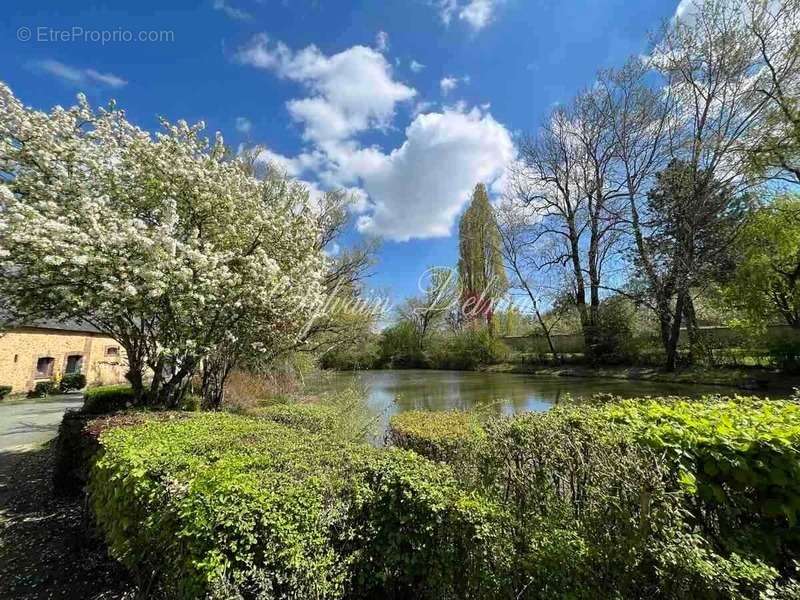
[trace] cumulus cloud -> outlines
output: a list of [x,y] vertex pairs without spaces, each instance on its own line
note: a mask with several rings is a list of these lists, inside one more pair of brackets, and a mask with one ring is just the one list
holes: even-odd
[[83,69],[70,66],[55,60],[44,60],[34,63],[34,67],[38,70],[56,77],[68,83],[78,86],[86,86],[97,85],[115,88],[121,88],[129,83],[120,77],[111,73],[102,73],[94,69],[89,68]]
[[416,60],[412,60],[409,66],[412,71],[412,72],[417,73],[421,72],[425,67],[425,65],[420,63]]
[[380,52],[385,53],[389,48],[389,34],[382,30],[376,34],[375,43],[375,48]]
[[239,133],[246,134],[250,132],[252,128],[252,122],[248,118],[244,117],[237,117],[235,121],[235,128]]
[[387,127],[394,116],[396,104],[413,98],[416,93],[414,89],[394,80],[391,66],[380,52],[363,46],[354,46],[337,54],[326,56],[314,45],[295,52],[280,42],[273,45],[265,34],[259,34],[235,54],[239,62],[275,72],[281,77],[304,84],[311,93],[309,97],[291,100],[286,104],[292,117],[303,124],[305,139],[320,143],[348,138],[367,129]]
[[[296,52],[280,42],[274,43],[261,34],[236,53],[236,61],[271,71],[283,78],[301,83],[309,94],[293,99],[287,103],[288,112],[302,125],[307,148],[292,158],[267,149],[262,150],[257,160],[272,164],[309,185],[313,197],[325,189],[340,188],[349,192],[354,199],[352,210],[361,215],[356,225],[361,232],[398,241],[449,235],[455,220],[478,182],[490,185],[502,177],[506,164],[514,158],[515,152],[510,133],[485,110],[474,108],[468,111],[464,102],[434,111],[434,103],[417,101],[402,143],[389,152],[376,145],[366,146],[359,141],[360,133],[388,128],[393,124],[396,106],[415,97],[415,90],[393,79],[391,69],[383,55],[374,49],[358,45],[328,57],[313,45]],[[457,86],[469,78],[453,78]]]
[[441,113],[430,113],[418,116],[406,130],[406,140],[400,147],[383,157],[373,170],[361,174],[362,183],[372,202],[369,213],[359,218],[358,227],[360,231],[402,241],[410,239],[449,236],[456,218],[468,200],[475,184],[479,182],[491,184],[503,174],[505,167],[514,157],[514,145],[508,130],[489,115],[474,109],[467,113],[447,111]]

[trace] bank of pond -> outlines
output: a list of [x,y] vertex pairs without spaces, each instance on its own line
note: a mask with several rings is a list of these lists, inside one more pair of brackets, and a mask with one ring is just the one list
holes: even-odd
[[61,490],[87,494],[96,527],[114,557],[120,560],[152,598],[420,598],[424,599],[569,598],[792,598],[800,591],[796,571],[800,548],[800,406],[793,400],[711,396],[622,399],[606,394],[581,403],[560,403],[545,411],[509,415],[457,410],[410,410],[392,415],[382,448],[368,443],[354,421],[352,396],[322,395],[314,401],[256,406],[248,414],[120,411],[102,415],[103,407],[120,408],[114,393],[90,392],[86,410],[67,413],[58,440],[57,482]]

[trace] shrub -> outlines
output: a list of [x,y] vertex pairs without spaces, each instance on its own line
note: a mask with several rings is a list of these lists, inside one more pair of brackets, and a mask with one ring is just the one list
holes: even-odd
[[632,400],[609,404],[600,411],[601,418],[623,424],[631,430],[638,441],[670,457],[683,488],[690,496],[689,506],[696,526],[709,538],[719,540],[727,551],[747,551],[785,569],[800,550],[800,528],[797,523],[800,512],[800,405],[790,401],[773,401],[746,397],[720,398],[710,397],[700,401],[675,400],[671,401]]
[[60,424],[55,446],[54,485],[57,492],[68,495],[74,495],[81,491],[88,482],[93,458],[100,448],[99,438],[102,433],[114,427],[125,427],[143,423],[149,420],[161,420],[178,418],[181,414],[168,412],[137,412],[119,413],[108,416],[100,416],[79,410],[67,410]]
[[0,400],[4,399],[7,395],[11,393],[12,389],[12,387],[10,386],[0,385]]
[[141,578],[172,597],[195,598],[209,594],[219,597],[321,598],[432,598],[491,597],[494,571],[485,563],[493,556],[494,506],[460,490],[449,468],[401,450],[384,451],[365,445],[346,444],[327,435],[295,430],[266,420],[233,415],[199,413],[178,422],[151,423],[109,430],[101,436],[102,451],[94,467],[90,484],[91,505],[112,553]]
[[52,394],[55,390],[55,384],[51,381],[40,381],[35,384],[34,389],[28,392],[28,398],[44,398]]
[[432,360],[436,368],[466,370],[473,370],[479,366],[491,365],[503,362],[508,358],[510,351],[506,345],[494,337],[485,329],[468,328],[443,341],[441,345],[433,355]]
[[65,374],[60,381],[59,388],[62,393],[65,393],[70,391],[83,389],[86,385],[86,376],[81,373],[72,373],[70,374]]
[[180,410],[191,412],[195,412],[201,410],[202,404],[202,397],[198,395],[194,394],[186,394],[182,399],[180,405]]
[[104,414],[121,410],[132,405],[134,400],[134,393],[132,387],[124,384],[116,385],[104,386],[87,389],[84,394],[84,401],[82,410],[87,413],[96,414]]
[[484,436],[480,421],[474,413],[461,411],[408,411],[393,416],[390,421],[386,437],[387,442],[392,445],[414,451],[434,461],[454,462],[468,459],[475,450],[479,442]]
[[276,405],[265,407],[254,413],[259,417],[293,428],[313,433],[330,432],[335,429],[337,416],[336,410],[332,407],[308,403],[297,403],[293,404]]

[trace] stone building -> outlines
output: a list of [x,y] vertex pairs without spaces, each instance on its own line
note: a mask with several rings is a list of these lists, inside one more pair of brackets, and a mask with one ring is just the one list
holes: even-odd
[[9,327],[0,332],[0,386],[8,385],[12,387],[12,394],[23,393],[33,389],[39,381],[58,380],[65,374],[82,373],[86,376],[88,385],[101,385],[125,382],[126,367],[124,350],[114,340],[90,326],[74,322],[41,321],[33,324]]

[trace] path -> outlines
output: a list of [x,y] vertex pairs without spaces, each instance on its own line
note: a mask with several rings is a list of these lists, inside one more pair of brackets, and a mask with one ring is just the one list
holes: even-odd
[[69,408],[79,408],[82,403],[82,396],[78,394],[51,396],[46,399],[0,400],[0,452],[27,448],[41,444],[56,436],[61,419],[65,411]]

